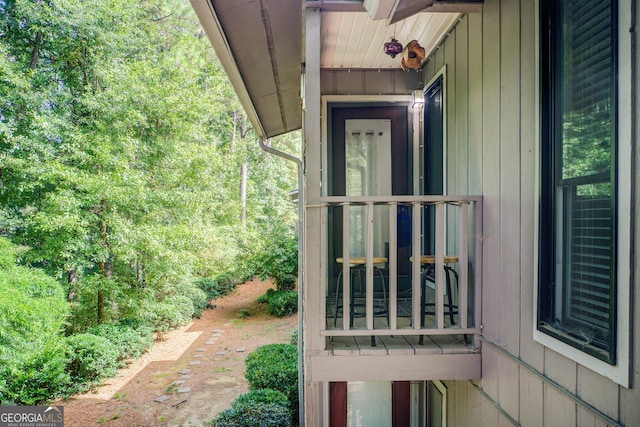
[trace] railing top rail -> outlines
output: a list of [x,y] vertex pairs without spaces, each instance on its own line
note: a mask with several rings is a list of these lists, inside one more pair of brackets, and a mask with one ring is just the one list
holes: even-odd
[[428,195],[412,196],[405,195],[401,196],[329,196],[321,197],[321,202],[330,205],[335,205],[347,203],[354,203],[358,204],[373,203],[385,204],[398,203],[454,203],[467,202],[480,203],[482,200],[482,196],[454,195]]

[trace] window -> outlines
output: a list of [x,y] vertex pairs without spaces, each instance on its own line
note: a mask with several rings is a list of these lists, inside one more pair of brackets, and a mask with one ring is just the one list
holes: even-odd
[[608,363],[615,364],[616,320],[616,156],[616,13],[614,0],[547,1],[542,9],[541,23],[545,30],[541,45],[543,58],[543,101],[542,184],[541,229],[539,329]]
[[[628,313],[628,271],[623,257],[629,257],[628,241],[628,210],[630,177],[626,144],[620,144],[621,99],[626,97],[619,88],[624,79],[618,79],[620,62],[618,32],[618,5],[616,0],[543,0],[540,7],[541,120],[538,267],[538,290],[536,339],[581,362],[588,359],[576,355],[576,350],[610,366],[620,365],[620,358],[627,360],[627,343],[622,334],[628,334],[628,329],[621,330],[619,320]],[[622,121],[628,125],[625,111]],[[623,373],[619,383],[625,383]],[[597,371],[602,370],[596,361]],[[575,350],[561,351],[570,347]]]

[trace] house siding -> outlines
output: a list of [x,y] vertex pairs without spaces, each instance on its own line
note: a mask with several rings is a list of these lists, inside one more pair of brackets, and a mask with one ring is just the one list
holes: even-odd
[[[533,341],[535,248],[535,225],[537,165],[536,139],[538,123],[537,89],[537,3],[526,0],[485,0],[482,13],[464,15],[423,67],[423,81],[427,82],[446,65],[447,141],[447,193],[452,194],[475,194],[484,196],[483,229],[483,317],[482,381],[447,381],[449,426],[479,426],[512,425],[514,421],[522,426],[599,425],[640,425],[639,357],[632,358],[632,388],[625,388]],[[635,111],[632,120],[632,138],[634,145],[638,127],[639,97],[634,93]],[[633,306],[636,310],[631,331],[640,329],[640,320],[637,311],[640,306],[640,293],[635,292]],[[640,354],[640,340],[632,340],[633,354]],[[636,242],[639,237],[637,219],[633,227]],[[633,57],[635,77],[638,69],[637,57]],[[635,266],[640,262],[639,251],[635,250]],[[638,280],[638,269],[632,269],[635,284]],[[635,188],[635,201],[640,200],[640,192]],[[637,47],[637,35],[633,34],[633,45]],[[635,171],[640,166],[636,158]]]
[[323,69],[321,72],[321,89],[322,95],[409,95],[413,90],[421,87],[421,74],[416,72],[409,72],[398,69],[390,70],[364,69],[356,69],[352,70],[348,69]]

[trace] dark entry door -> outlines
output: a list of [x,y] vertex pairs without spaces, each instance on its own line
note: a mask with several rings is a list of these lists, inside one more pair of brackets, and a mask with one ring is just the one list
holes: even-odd
[[[421,192],[425,195],[442,195],[444,188],[443,182],[444,168],[444,117],[443,106],[444,102],[443,87],[443,77],[441,76],[425,90],[424,124],[424,145],[422,163],[422,175]],[[423,226],[423,254],[435,254],[435,212],[433,207],[427,207],[425,211]]]

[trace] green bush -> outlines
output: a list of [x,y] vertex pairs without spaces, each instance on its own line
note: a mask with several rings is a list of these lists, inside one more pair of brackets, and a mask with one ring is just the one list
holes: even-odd
[[228,294],[235,288],[234,281],[232,277],[228,275],[220,275],[217,280],[210,278],[201,278],[195,281],[195,285],[205,293],[208,300],[209,300],[218,298]]
[[268,304],[270,300],[270,299],[276,291],[272,288],[269,288],[265,293],[256,299],[256,302],[259,303],[264,304]]
[[180,288],[178,295],[187,297],[191,300],[193,307],[193,316],[199,318],[204,310],[209,306],[209,300],[205,292],[194,284],[190,283],[189,284]]
[[299,332],[297,327],[291,331],[290,342],[290,344],[295,345],[297,346],[298,344]]
[[258,275],[264,279],[270,277],[274,279],[278,290],[293,290],[295,287],[295,278],[297,274],[298,266],[298,244],[293,227],[281,226],[276,226],[263,237],[264,245],[258,249],[254,256],[254,261]]
[[256,299],[256,303],[265,303],[269,305],[269,313],[281,317],[290,315],[298,311],[298,294],[296,291],[282,290],[275,290],[270,288],[262,295]]
[[88,333],[106,338],[115,346],[118,352],[118,361],[123,362],[129,358],[138,358],[152,346],[154,342],[152,332],[150,328],[141,328],[135,329],[131,326],[119,324],[102,324],[90,329]]
[[148,300],[142,303],[138,314],[141,319],[152,327],[155,332],[165,332],[173,329],[191,320],[194,313],[193,302],[187,297],[179,295],[173,295],[161,301]]
[[33,352],[28,352],[15,356],[12,360],[0,365],[0,405],[37,405],[44,404],[57,397],[66,396],[74,391],[69,389],[71,383],[69,375],[66,370],[68,360],[63,342],[54,342],[50,341]]
[[274,404],[250,402],[236,405],[233,408],[222,411],[211,423],[211,427],[291,427],[291,413],[287,408]]
[[297,291],[289,291],[283,290],[274,292],[269,299],[269,312],[274,315],[282,317],[284,316],[288,316],[296,312],[298,308],[298,295]]
[[67,369],[73,381],[80,384],[85,384],[89,387],[98,383],[103,379],[114,376],[117,372],[118,364],[118,351],[115,345],[106,338],[87,333],[83,334],[78,334],[67,337],[67,345],[69,353],[69,360]]
[[40,270],[15,265],[19,250],[6,239],[0,237],[0,404],[30,405],[43,403],[57,396],[64,395],[69,384],[69,378],[65,370],[67,362],[64,340],[61,336],[69,310],[62,287],[57,281]]
[[289,409],[290,403],[286,395],[280,391],[269,389],[257,389],[241,395],[232,403],[232,407],[235,408],[241,405],[245,405],[251,403],[273,404],[287,408]]
[[270,389],[279,391],[286,395],[290,403],[294,417],[297,416],[298,402],[298,356],[296,346],[289,344],[270,344],[258,348],[248,355],[245,361],[246,367],[246,372],[245,376],[249,383],[251,390],[264,389]]

